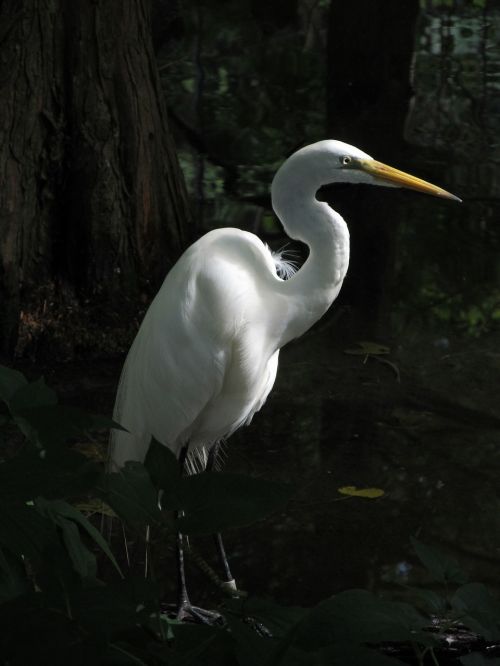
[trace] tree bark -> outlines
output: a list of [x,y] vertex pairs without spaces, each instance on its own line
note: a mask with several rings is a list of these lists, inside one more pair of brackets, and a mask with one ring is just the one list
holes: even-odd
[[58,296],[69,293],[81,302],[90,300],[105,309],[120,311],[155,290],[186,244],[186,224],[189,219],[187,196],[168,125],[152,46],[149,1],[143,0],[4,0],[0,7],[0,72],[2,107],[0,122],[0,237],[0,343],[2,352],[11,354],[16,343],[20,309],[38,307],[43,284],[52,284]]

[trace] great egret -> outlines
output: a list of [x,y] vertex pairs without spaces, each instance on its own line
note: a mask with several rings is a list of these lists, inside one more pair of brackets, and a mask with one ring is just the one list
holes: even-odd
[[249,424],[253,416],[263,405],[275,381],[280,348],[309,329],[328,309],[337,296],[347,271],[349,259],[349,232],[344,219],[327,204],[316,199],[316,192],[323,185],[339,182],[404,187],[440,197],[457,200],[455,196],[438,187],[381,163],[355,147],[336,140],[324,140],[302,148],[286,160],[275,175],[272,185],[272,205],[288,235],[309,246],[309,256],[300,270],[286,280],[280,278],[271,253],[265,244],[254,234],[234,228],[212,230],[189,247],[169,273],[147,312],[124,365],[113,417],[130,432],[113,431],[111,447],[111,465],[118,469],[128,460],[143,461],[152,436],[179,456],[185,451],[192,466],[205,466],[210,449],[244,424]]

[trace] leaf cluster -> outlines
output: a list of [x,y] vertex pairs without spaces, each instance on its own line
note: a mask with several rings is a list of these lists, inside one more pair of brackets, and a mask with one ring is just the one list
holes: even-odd
[[[200,626],[180,623],[161,611],[161,587],[153,577],[139,578],[123,571],[105,538],[78,508],[84,498],[102,502],[138,534],[148,526],[165,536],[179,531],[191,535],[206,534],[249,524],[283,508],[292,490],[286,486],[240,475],[209,472],[187,477],[181,476],[175,456],[158,442],[152,441],[144,465],[131,461],[119,472],[109,473],[71,446],[96,429],[121,427],[108,419],[60,406],[54,392],[40,379],[31,383],[19,372],[0,366],[0,398],[6,406],[4,428],[12,421],[25,436],[18,454],[0,463],[0,663],[15,666],[47,664],[101,664],[270,666],[287,665],[392,666],[403,663],[395,646],[407,646],[417,664],[438,663],[443,638],[460,623],[488,641],[500,641],[500,603],[481,583],[469,583],[454,559],[415,540],[414,553],[434,583],[432,589],[408,588],[405,602],[381,598],[364,590],[347,590],[310,608],[284,607],[269,599],[237,598],[223,600],[219,609],[223,622],[216,626]],[[465,666],[498,663],[477,652],[459,658]],[[112,564],[105,578],[100,574],[96,552]]]
[[[153,440],[144,465],[130,460],[120,472],[108,472],[73,447],[97,430],[121,427],[109,419],[60,405],[54,391],[41,379],[30,383],[19,371],[0,366],[0,399],[5,406],[2,424],[6,432],[14,425],[22,432],[23,441],[16,454],[0,462],[0,631],[0,655],[10,664],[170,663],[171,640],[170,620],[160,613],[161,589],[155,580],[136,578],[123,571],[102,534],[77,506],[100,502],[103,514],[115,513],[129,528],[144,536],[147,525],[165,537],[181,529],[184,534],[204,534],[251,523],[284,506],[292,489],[283,485],[233,474],[205,473],[190,477],[181,476],[175,456],[165,447]],[[98,551],[112,563],[112,573],[105,581],[99,576]],[[162,658],[160,646],[167,642],[170,646]]]

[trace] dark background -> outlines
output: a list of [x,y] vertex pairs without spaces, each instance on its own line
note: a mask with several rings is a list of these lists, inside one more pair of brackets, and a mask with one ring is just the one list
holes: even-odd
[[[499,261],[500,9],[492,1],[304,0],[268,3],[261,0],[185,2],[3,2],[0,7],[2,107],[0,215],[0,325],[3,360],[33,375],[42,372],[61,392],[61,400],[110,413],[123,357],[144,311],[166,272],[188,243],[215,226],[236,226],[254,231],[277,249],[288,243],[270,209],[269,184],[278,164],[299,146],[327,137],[350,141],[376,158],[439,184],[464,199],[462,206],[404,191],[342,186],[319,193],[346,217],[352,236],[350,271],[335,306],[311,332],[283,352],[277,384],[270,400],[249,428],[234,435],[228,447],[230,467],[296,483],[299,491],[286,513],[253,528],[227,535],[241,586],[286,602],[308,604],[346,587],[380,588],[419,580],[409,542],[411,534],[452,551],[473,577],[494,584],[498,577],[498,396],[500,296]],[[344,498],[337,490],[342,486],[376,487],[385,491],[381,499]],[[379,355],[375,343],[388,349]]]

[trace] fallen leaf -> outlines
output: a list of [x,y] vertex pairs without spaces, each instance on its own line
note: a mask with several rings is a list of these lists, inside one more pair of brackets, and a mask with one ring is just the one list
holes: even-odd
[[362,497],[372,499],[380,497],[385,494],[384,490],[377,488],[358,488],[355,486],[346,486],[344,487],[338,488],[338,492],[345,495],[358,497]]
[[359,347],[344,350],[344,353],[354,355],[361,355],[365,356],[368,355],[377,356],[382,355],[386,355],[390,353],[390,348],[384,345],[375,342],[365,341],[361,341],[356,343]]

